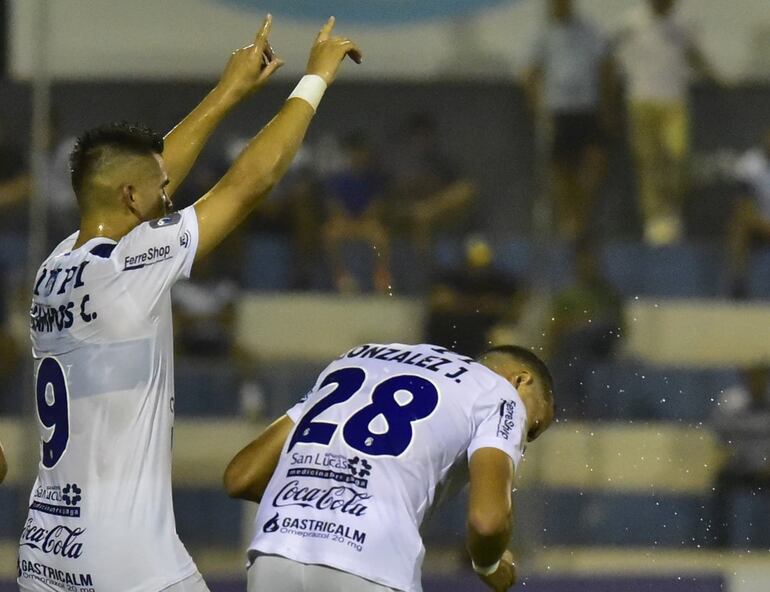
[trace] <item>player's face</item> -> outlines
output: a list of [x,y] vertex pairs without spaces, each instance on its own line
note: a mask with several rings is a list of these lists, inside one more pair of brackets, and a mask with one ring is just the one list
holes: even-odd
[[545,432],[552,423],[554,415],[553,405],[545,402],[545,398],[541,396],[539,400],[541,403],[529,422],[527,434],[527,441],[532,442]]
[[162,156],[155,154],[154,159],[155,164],[147,167],[146,172],[137,184],[134,198],[138,215],[143,220],[151,220],[163,217],[173,209],[173,205],[166,192],[169,179]]

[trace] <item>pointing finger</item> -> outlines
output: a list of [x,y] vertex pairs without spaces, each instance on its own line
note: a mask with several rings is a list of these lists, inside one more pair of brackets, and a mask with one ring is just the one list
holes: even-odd
[[263,49],[271,30],[272,24],[272,15],[268,14],[264,20],[262,26],[258,32],[255,38],[254,45],[254,49],[255,53],[262,53]]
[[324,41],[328,40],[334,27],[335,23],[335,17],[331,16],[321,29],[317,37],[317,41]]

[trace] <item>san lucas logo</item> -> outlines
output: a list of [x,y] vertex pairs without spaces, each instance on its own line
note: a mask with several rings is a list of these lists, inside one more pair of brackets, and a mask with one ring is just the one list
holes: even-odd
[[79,537],[86,531],[82,528],[72,528],[62,525],[58,525],[48,529],[38,525],[29,517],[22,531],[20,546],[24,546],[41,551],[43,553],[71,559],[79,558],[83,552],[83,543],[78,541]]
[[75,483],[67,483],[63,488],[58,485],[39,486],[34,493],[34,500],[30,507],[33,510],[48,514],[71,518],[79,518],[81,514],[80,502],[82,501],[83,490]]
[[82,498],[81,497],[82,490],[75,484],[66,484],[66,485],[62,492],[62,498],[64,502],[68,505],[74,506],[78,504]]
[[348,464],[352,475],[364,479],[371,474],[372,465],[365,459],[361,459],[357,456],[349,460]]
[[263,527],[263,533],[272,533],[276,532],[279,528],[279,515],[277,512],[274,517],[268,520]]

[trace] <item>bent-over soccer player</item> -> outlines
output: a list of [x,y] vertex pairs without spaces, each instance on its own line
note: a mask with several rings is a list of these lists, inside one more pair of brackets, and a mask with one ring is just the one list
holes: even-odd
[[40,267],[34,284],[31,313],[31,335],[36,376],[36,400],[42,444],[38,476],[31,495],[29,514],[20,539],[18,582],[22,591],[123,592],[203,592],[208,590],[176,532],[171,495],[171,454],[174,407],[171,303],[169,292],[174,283],[190,274],[194,261],[210,252],[254,209],[284,173],[298,149],[322,95],[346,55],[360,62],[360,52],[350,40],[332,36],[333,18],[324,26],[312,47],[306,75],[273,120],[253,139],[222,179],[191,207],[173,213],[168,195],[181,183],[217,123],[236,102],[261,86],[281,64],[268,43],[271,21],[269,15],[253,44],[234,53],[218,86],[165,140],[143,127],[118,123],[82,134],[71,156],[72,181],[81,214],[80,230],[58,245]]
[[495,347],[476,360],[433,345],[366,345],[354,348],[326,367],[309,394],[234,458],[225,472],[225,486],[231,496],[260,502],[255,532],[249,551],[248,591],[298,592],[380,592],[385,591],[420,592],[424,549],[418,528],[436,499],[438,490],[447,491],[470,479],[470,494],[467,515],[467,545],[475,571],[492,590],[505,591],[515,583],[515,567],[507,547],[511,533],[511,500],[514,474],[527,442],[535,440],[552,422],[554,411],[551,375],[544,363],[529,350],[516,346]]

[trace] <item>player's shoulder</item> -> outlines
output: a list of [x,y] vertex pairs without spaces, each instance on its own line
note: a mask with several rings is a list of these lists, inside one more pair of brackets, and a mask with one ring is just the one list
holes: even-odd
[[43,261],[39,267],[39,270],[53,266],[60,261],[71,252],[78,236],[78,232],[74,232],[55,246],[53,250],[49,254]]

